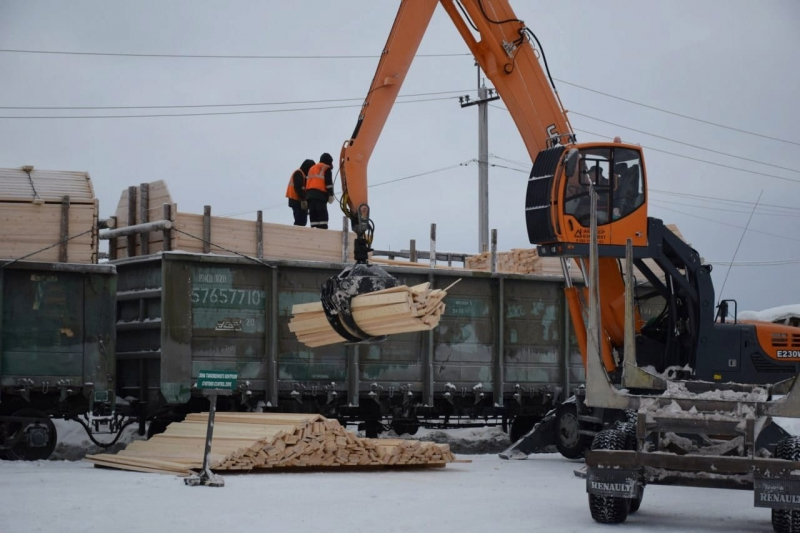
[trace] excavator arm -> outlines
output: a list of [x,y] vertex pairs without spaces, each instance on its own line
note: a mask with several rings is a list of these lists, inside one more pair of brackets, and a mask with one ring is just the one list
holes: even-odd
[[354,230],[363,243],[357,244],[357,262],[366,262],[373,227],[369,218],[368,185],[367,173],[369,161],[437,4],[441,3],[463,39],[483,70],[492,82],[508,108],[533,162],[539,152],[557,142],[572,140],[572,131],[550,79],[541,65],[531,41],[533,34],[514,13],[507,0],[403,0],[400,6],[351,138],[344,143],[340,157],[343,192],[341,206],[346,215],[351,218]]
[[[537,205],[526,209],[529,232],[543,221],[547,227],[556,226],[558,209],[549,209],[561,203],[558,197],[566,186],[554,180],[556,166],[566,159],[565,146],[577,146],[566,114],[555,90],[544,55],[533,32],[516,15],[507,0],[402,0],[351,138],[344,142],[340,156],[343,192],[340,207],[350,219],[356,238],[354,249],[356,264],[325,284],[322,300],[331,325],[348,340],[374,340],[359,330],[350,316],[348,301],[353,295],[386,287],[392,278],[379,267],[367,264],[375,227],[370,217],[368,191],[368,164],[437,5],[441,3],[465,43],[502,98],[512,117],[534,165],[528,188],[528,199]],[[618,291],[621,275],[614,260],[603,259],[600,274],[618,283],[603,284],[616,294],[601,294],[604,303],[620,302],[622,291]],[[620,323],[610,325],[602,353],[607,368],[610,372],[616,367],[610,351],[612,343],[621,342],[622,313],[610,315]],[[576,324],[583,323],[584,310],[576,290],[569,293],[571,312]],[[537,168],[547,168],[544,178],[536,174]],[[585,342],[581,342],[581,350],[585,358]],[[562,262],[567,276],[566,257]],[[531,242],[542,242],[531,237]]]

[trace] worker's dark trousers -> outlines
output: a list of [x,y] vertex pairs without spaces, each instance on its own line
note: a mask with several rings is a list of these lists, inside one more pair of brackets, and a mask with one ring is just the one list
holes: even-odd
[[315,199],[308,199],[310,222],[311,227],[322,229],[328,229],[328,218],[327,203],[325,200]]
[[292,207],[293,214],[294,218],[294,226],[306,226],[308,219],[308,210],[304,209],[300,207]]

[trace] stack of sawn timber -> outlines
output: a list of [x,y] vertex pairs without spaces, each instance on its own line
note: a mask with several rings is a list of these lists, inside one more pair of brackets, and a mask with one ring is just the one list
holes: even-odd
[[[518,273],[526,274],[543,273],[545,262],[540,259],[535,248],[527,249],[514,248],[507,252],[497,252],[496,257],[497,264],[495,269],[499,272]],[[491,270],[491,252],[485,252],[480,254],[469,256],[465,262],[465,267],[469,269],[486,271]]]
[[[352,299],[351,306],[354,322],[365,332],[374,336],[378,336],[430,330],[436,327],[445,309],[444,298],[447,294],[446,290],[429,288],[431,284],[427,282],[416,286],[410,287],[404,285],[357,296]],[[289,330],[295,334],[300,342],[309,347],[317,347],[346,341],[330,325],[320,302],[294,305],[292,309],[293,316],[289,323]]]
[[[67,171],[39,170],[29,166],[20,168],[0,168],[0,259],[18,259],[24,257],[30,261],[82,263],[88,264],[97,262],[97,229],[98,205],[88,173]],[[64,246],[52,246],[67,238]]]
[[[345,430],[337,421],[317,415],[302,414],[252,413],[216,413],[212,446],[209,462],[213,471],[295,468],[406,466],[415,465],[439,467],[456,460],[448,445],[419,441],[360,438]],[[157,435],[146,441],[134,441],[117,454],[103,454],[88,456],[86,460],[98,466],[127,470],[188,475],[202,466],[208,418],[208,413],[189,414],[184,422],[170,424],[164,434]]]
[[[299,260],[341,263],[343,254],[343,237],[341,231],[262,222],[261,226],[263,258],[278,260]],[[174,202],[166,183],[162,179],[148,183],[148,222],[163,219],[163,204],[171,204],[171,220],[174,229],[171,233],[171,250],[204,253],[203,237],[204,215],[178,211],[178,204]],[[210,253],[230,256],[230,252],[219,247],[220,246],[237,253],[253,256],[257,256],[259,251],[257,242],[258,222],[219,216],[209,216],[210,236]],[[115,215],[118,229],[129,225],[128,216],[129,192],[127,188],[122,191]],[[116,240],[116,258],[127,257],[127,237],[136,240],[136,255],[141,253],[140,243],[143,236],[122,237]],[[149,232],[149,254],[163,251],[163,231]],[[141,223],[141,185],[136,190],[136,204],[133,223]],[[355,235],[352,231],[347,233],[348,261],[352,261]]]

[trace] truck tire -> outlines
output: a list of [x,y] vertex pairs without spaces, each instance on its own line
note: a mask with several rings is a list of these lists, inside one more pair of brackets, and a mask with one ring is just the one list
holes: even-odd
[[580,434],[580,424],[577,413],[577,405],[573,403],[560,404],[557,410],[556,443],[556,447],[563,457],[570,459],[581,459],[592,444],[592,437],[587,435]]
[[[623,523],[629,514],[630,500],[623,498],[604,496],[589,494],[589,505],[592,518],[597,522],[607,524]],[[622,431],[615,429],[608,429],[600,432],[595,436],[591,446],[591,450],[625,450],[628,439],[628,435]]]
[[[800,533],[800,511],[795,511],[780,509],[772,509],[772,522],[773,528],[776,533]],[[800,437],[792,436],[783,439],[779,441],[776,447],[776,457],[780,459],[784,459],[792,461],[796,461],[800,460]]]

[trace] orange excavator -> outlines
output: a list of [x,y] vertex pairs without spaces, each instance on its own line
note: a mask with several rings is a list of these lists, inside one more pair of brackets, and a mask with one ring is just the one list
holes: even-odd
[[[373,151],[437,4],[441,4],[480,66],[509,110],[533,163],[525,198],[525,218],[530,242],[538,246],[539,255],[561,258],[567,301],[585,365],[587,353],[585,289],[573,286],[567,261],[574,260],[587,283],[589,266],[590,194],[597,194],[596,209],[601,330],[600,351],[607,375],[620,384],[625,332],[625,283],[620,264],[630,240],[634,264],[647,282],[648,292],[639,296],[638,302],[651,298],[664,299],[663,312],[646,323],[634,308],[635,343],[638,365],[652,370],[651,386],[660,377],[755,384],[776,383],[796,376],[800,359],[800,328],[766,323],[743,323],[729,316],[730,300],[715,304],[710,265],[703,265],[698,253],[667,228],[661,220],[647,216],[647,175],[642,147],[621,142],[578,143],[557,93],[541,44],[528,26],[515,15],[507,0],[402,0],[351,138],[344,142],[340,157],[343,194],[340,203],[356,234],[355,264],[327,282],[322,291],[322,303],[332,327],[351,343],[375,341],[352,318],[349,301],[356,295],[393,286],[398,282],[381,268],[367,263],[375,228],[370,216],[367,169]],[[559,449],[567,456],[579,458],[603,423],[602,416],[566,402],[558,413]],[[564,427],[565,420],[580,420],[579,427]]]

